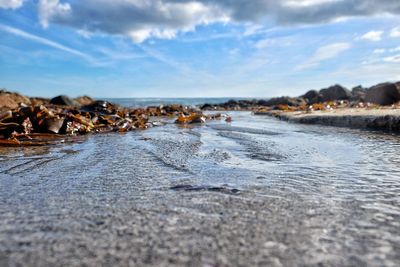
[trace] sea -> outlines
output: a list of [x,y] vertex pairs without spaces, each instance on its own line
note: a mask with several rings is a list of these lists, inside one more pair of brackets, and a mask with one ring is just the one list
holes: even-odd
[[139,107],[154,106],[174,104],[179,104],[187,106],[196,106],[201,105],[206,103],[211,104],[215,104],[222,103],[226,102],[230,100],[251,100],[256,98],[244,97],[240,98],[234,97],[221,97],[217,98],[110,98],[104,99],[110,102],[118,104],[125,107]]

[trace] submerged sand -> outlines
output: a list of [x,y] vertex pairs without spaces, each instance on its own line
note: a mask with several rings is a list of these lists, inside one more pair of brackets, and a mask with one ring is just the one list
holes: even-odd
[[180,126],[172,124],[143,131],[88,136],[85,142],[44,147],[0,148],[0,266],[400,266],[400,195],[399,166],[400,141],[398,137],[387,134],[349,129],[311,125],[291,124],[264,116],[253,116],[249,113],[234,112],[232,124],[216,121],[200,126]]

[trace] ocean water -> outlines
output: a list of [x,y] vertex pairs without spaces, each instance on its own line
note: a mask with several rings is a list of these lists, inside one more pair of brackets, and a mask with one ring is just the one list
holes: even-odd
[[213,104],[223,103],[228,101],[232,99],[235,100],[250,100],[255,98],[243,98],[227,97],[222,98],[113,98],[105,99],[113,103],[115,103],[125,107],[138,107],[155,106],[173,104],[179,104],[187,106],[194,106],[201,105],[206,103]]
[[83,143],[67,144],[38,148],[0,148],[0,266],[267,266],[400,266],[400,139],[398,135],[377,132],[313,125],[292,124],[263,116],[255,116],[248,112],[229,112],[233,122],[213,121],[203,125],[178,126],[168,119],[165,126],[121,134],[115,133],[88,136]]

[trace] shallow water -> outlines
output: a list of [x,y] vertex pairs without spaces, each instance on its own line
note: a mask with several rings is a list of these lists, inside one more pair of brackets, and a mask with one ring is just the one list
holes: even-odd
[[175,265],[210,266],[400,266],[400,137],[391,134],[330,127],[292,124],[261,116],[253,116],[247,112],[232,112],[233,122],[229,124],[222,121],[213,122],[203,126],[182,127],[172,124],[157,128],[124,134],[110,134],[91,136],[83,143],[36,149],[28,148],[0,149],[0,266],[24,264],[33,266],[54,265],[76,266],[83,265],[113,265],[152,266]]
[[111,102],[122,106],[129,107],[139,107],[156,106],[165,105],[178,104],[187,106],[191,106],[202,105],[206,103],[211,104],[216,104],[228,102],[230,100],[252,100],[256,98],[246,98],[224,97],[211,98],[206,98],[115,98],[105,99]]

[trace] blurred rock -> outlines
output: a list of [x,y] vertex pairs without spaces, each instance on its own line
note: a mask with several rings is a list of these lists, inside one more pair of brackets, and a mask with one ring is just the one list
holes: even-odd
[[31,105],[35,106],[46,105],[50,103],[50,99],[48,98],[36,97],[32,97],[30,98],[31,104]]
[[341,86],[342,85],[336,85],[320,90],[319,93],[321,96],[320,102],[334,101],[339,100],[349,100],[352,96],[351,92],[347,89],[346,88]]
[[366,89],[364,88],[360,85],[361,86],[354,87],[351,92],[352,94],[352,96],[350,100],[353,101],[359,102],[363,102],[365,101]]
[[82,97],[78,97],[73,100],[76,101],[78,103],[82,106],[88,105],[92,104],[95,100],[88,96],[80,96]]
[[64,118],[47,118],[49,119],[45,119],[44,124],[45,130],[52,133],[58,134],[63,126],[64,122]]
[[308,104],[313,104],[321,102],[322,96],[317,90],[311,90],[309,91],[301,97],[305,99]]
[[107,101],[99,100],[98,101],[94,101],[88,105],[85,105],[81,107],[82,112],[83,111],[94,112],[99,112],[105,114],[110,114],[115,113],[118,107],[115,105]]
[[265,106],[272,106],[283,105],[294,106],[298,106],[305,105],[306,103],[306,101],[301,97],[291,98],[293,97],[288,97],[284,96],[286,97],[280,97],[272,98],[266,101],[265,102]]
[[391,105],[399,101],[400,101],[400,94],[398,86],[394,83],[383,83],[377,85],[370,88],[366,91],[365,100],[367,102],[368,102],[381,105]]
[[79,106],[79,103],[69,98],[69,97],[65,95],[61,95],[56,97],[55,97],[50,100],[50,104],[56,105],[69,106]]
[[19,107],[20,104],[30,105],[31,103],[30,99],[18,93],[13,92],[9,92],[5,90],[0,90],[0,110],[14,109]]

